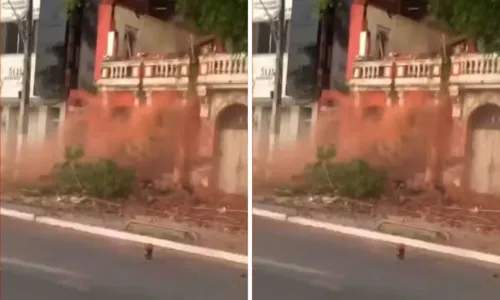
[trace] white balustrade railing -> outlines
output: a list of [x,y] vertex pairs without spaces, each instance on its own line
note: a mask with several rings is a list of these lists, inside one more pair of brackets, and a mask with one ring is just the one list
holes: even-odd
[[351,81],[351,85],[358,85],[365,84],[377,86],[386,86],[390,84],[392,68],[392,61],[384,60],[379,61],[362,61],[356,62],[354,68],[353,73],[353,78]]
[[[353,77],[350,83],[353,86],[359,86],[376,87],[380,85],[384,85],[392,80],[391,64],[395,64],[396,72],[394,72],[396,86],[417,85],[432,85],[439,84],[441,69],[441,58],[419,59],[397,59],[391,60],[367,61],[358,61],[354,63],[353,73]],[[489,54],[480,54],[473,53],[469,54],[463,54],[452,57],[452,70],[450,82],[457,85],[476,85],[487,84],[500,86],[500,56]]]
[[182,68],[185,68],[187,71],[188,62],[176,59],[160,60],[150,60],[144,61],[144,77],[169,78],[175,78],[179,77],[183,75],[187,75],[187,72],[185,70],[185,74],[182,74]]
[[[186,84],[189,65],[189,60],[186,58],[174,58],[170,59],[166,58],[145,58],[141,59],[137,59],[118,61],[104,61],[102,68],[100,82],[101,85],[112,85],[127,79],[133,79],[138,80],[143,77],[143,83],[146,87],[149,84],[155,85],[162,84]],[[198,81],[206,85],[215,84],[247,84],[248,81],[247,76],[248,72],[247,56],[241,55],[219,54],[200,57],[200,63]]]
[[457,57],[453,60],[455,64],[459,69],[460,74],[465,75],[469,75],[480,74],[484,75],[491,74],[500,74],[500,57],[496,55],[492,54],[468,54],[470,55]]
[[243,74],[248,75],[248,69],[247,65],[248,57],[244,55],[232,56],[228,59],[227,55],[216,55],[208,59],[202,59],[202,64],[205,63],[207,67],[207,74]]
[[140,62],[136,61],[131,61],[128,63],[124,63],[120,61],[107,61],[102,64],[104,65],[101,71],[101,78],[129,78],[137,76],[140,64]]
[[390,74],[392,63],[391,61],[384,60],[382,61],[367,61],[357,62],[354,69],[354,78],[360,78],[373,79],[390,77]]
[[397,70],[397,74],[396,72],[397,77],[418,78],[427,78],[439,75],[440,67],[440,60],[438,59],[430,60],[432,59],[419,59],[415,60],[400,61],[396,62]]

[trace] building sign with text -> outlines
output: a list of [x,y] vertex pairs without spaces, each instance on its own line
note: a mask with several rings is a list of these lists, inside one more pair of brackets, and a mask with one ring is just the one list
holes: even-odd
[[[3,55],[0,57],[1,77],[1,96],[3,101],[18,99],[20,94],[19,94],[22,89],[23,67],[23,54],[17,55]],[[30,94],[33,98],[33,80],[34,74],[35,58],[33,54],[32,59],[32,67],[31,88],[31,92]]]
[[[259,55],[254,55],[252,59],[253,59],[253,78],[252,82],[253,92],[253,98],[271,98],[271,92],[274,90],[275,78],[276,54],[261,54]],[[283,91],[285,91],[286,83],[286,77],[288,58],[286,53],[283,58]]]

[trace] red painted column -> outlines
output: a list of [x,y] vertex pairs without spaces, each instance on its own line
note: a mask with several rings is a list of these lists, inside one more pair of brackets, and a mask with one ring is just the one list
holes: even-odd
[[349,40],[348,47],[347,63],[346,74],[346,79],[349,80],[353,77],[353,65],[357,55],[359,51],[360,38],[360,34],[364,29],[364,0],[357,0],[351,5],[350,18]]
[[[360,41],[360,36],[361,32],[365,29],[364,10],[364,4],[365,0],[355,0],[351,6],[350,17],[349,37],[347,58],[346,75],[346,80],[352,79],[353,73],[353,68],[354,62],[358,54]],[[348,96],[343,95],[337,91],[327,90],[323,90],[320,99],[318,107],[318,113],[321,113],[322,106],[327,106],[330,99],[334,99],[338,101],[347,97]]]
[[107,43],[108,33],[112,30],[113,26],[113,1],[107,0],[103,0],[98,9],[97,39],[96,44],[95,70],[94,75],[94,79],[97,80],[100,76],[102,62],[107,51]]

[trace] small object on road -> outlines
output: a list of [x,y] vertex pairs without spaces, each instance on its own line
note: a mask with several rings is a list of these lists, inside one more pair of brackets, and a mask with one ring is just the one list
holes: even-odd
[[153,246],[152,244],[148,244],[145,246],[144,255],[145,259],[148,260],[152,260],[153,254]]
[[493,278],[499,278],[499,274],[498,273],[494,273],[493,276]]
[[247,278],[247,274],[245,273],[243,273],[239,275],[241,276],[239,277],[243,278]]
[[399,246],[398,244],[397,253],[397,258],[400,260],[404,260],[405,258],[405,246],[404,244],[400,244]]
[[217,209],[217,212],[222,213],[226,213],[227,212],[227,208],[224,206],[222,207]]

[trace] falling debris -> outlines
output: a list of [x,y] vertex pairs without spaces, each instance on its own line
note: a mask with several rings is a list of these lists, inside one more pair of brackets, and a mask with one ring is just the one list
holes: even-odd
[[146,260],[152,260],[153,256],[153,245],[151,244],[147,244],[145,247],[144,252],[144,256]]
[[400,244],[399,246],[398,244],[397,253],[397,258],[400,260],[404,260],[405,258],[405,246],[404,244]]

